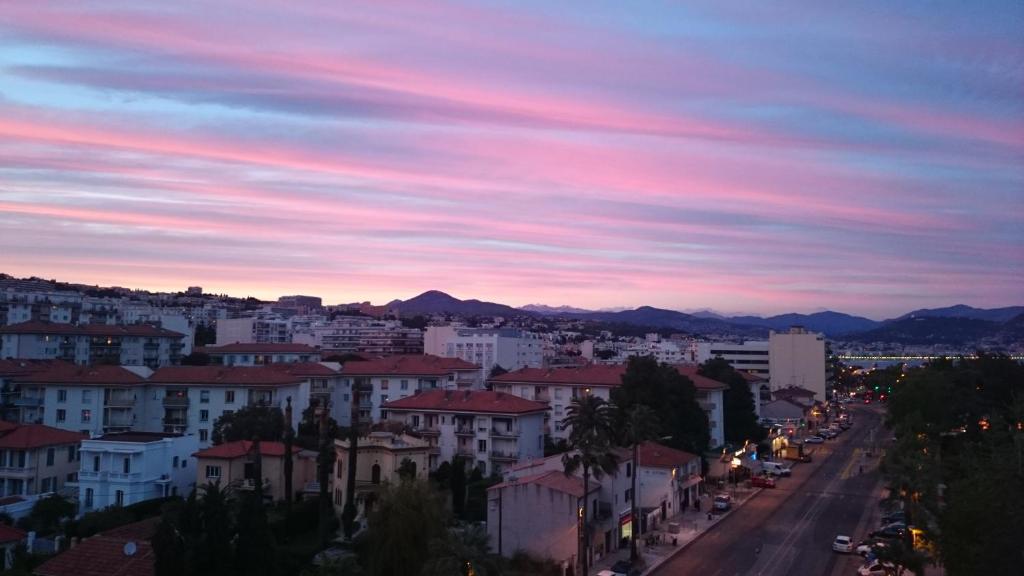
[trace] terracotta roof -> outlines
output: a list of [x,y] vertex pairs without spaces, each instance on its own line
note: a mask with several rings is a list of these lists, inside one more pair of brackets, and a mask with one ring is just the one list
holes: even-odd
[[[78,545],[53,557],[36,568],[33,573],[37,576],[153,576],[155,572],[155,558],[150,541],[155,533],[159,518],[152,518],[124,526],[85,539]],[[131,556],[125,555],[125,545],[130,542],[135,543],[135,552]]]
[[592,364],[586,366],[562,368],[524,368],[503,374],[489,380],[493,382],[510,383],[545,384],[561,384],[581,386],[619,386],[626,369],[625,364],[606,365]]
[[760,383],[763,382],[767,382],[768,379],[760,375],[754,373],[741,370],[736,371],[742,376],[749,382],[756,382]]
[[[626,364],[603,365],[593,364],[577,367],[539,369],[541,368],[524,368],[494,377],[489,381],[510,384],[520,383],[531,384],[555,384],[579,386],[617,386],[621,384],[623,376],[626,372]],[[689,378],[694,384],[696,388],[710,390],[728,388],[725,384],[697,374],[697,367],[690,365],[677,365],[675,367],[679,373]]]
[[48,359],[0,359],[0,377],[11,377],[20,376],[47,370],[56,366],[68,364],[62,360]]
[[430,355],[397,355],[363,361],[354,361],[346,362],[342,369],[343,375],[370,376],[400,375],[417,376],[439,376],[446,375],[458,370],[480,370],[479,366],[457,358],[449,358]]
[[[584,493],[584,484],[582,479],[576,476],[567,476],[562,470],[545,472],[508,481],[492,486],[487,490],[493,490],[510,487],[517,485],[533,484],[543,486],[555,491],[562,492],[580,498]],[[600,488],[600,484],[592,480],[589,489],[593,492]]]
[[549,408],[547,404],[524,399],[507,393],[479,390],[448,390],[434,389],[386,403],[382,407],[389,410],[408,411],[423,410],[427,411],[468,412],[511,414],[520,414],[545,411]]
[[277,369],[261,366],[168,366],[157,370],[149,377],[149,382],[158,384],[195,385],[220,385],[249,386],[253,385],[276,386],[294,384],[304,380],[301,376],[282,369]]
[[338,376],[340,372],[318,362],[295,362],[293,363],[275,363],[266,365],[267,368],[278,370],[298,376]]
[[18,542],[26,538],[27,533],[15,527],[0,523],[0,543]]
[[13,378],[18,382],[67,384],[72,385],[78,384],[89,385],[95,384],[102,385],[128,385],[144,383],[145,379],[137,374],[120,366],[112,365],[102,365],[82,366],[66,363],[62,363],[43,371],[32,373],[22,377]]
[[[250,453],[252,446],[252,441],[245,441],[243,440],[216,445],[192,454],[198,458],[233,459],[243,457]],[[260,452],[263,456],[278,457],[283,457],[285,450],[285,445],[281,442],[260,441]],[[301,447],[293,446],[292,450],[294,454],[302,451]]]
[[12,422],[6,421],[0,421],[0,433],[6,432],[18,427],[20,424]]
[[816,393],[798,386],[789,387],[777,389],[772,391],[772,394],[777,397],[783,398],[792,397],[814,397]]
[[154,432],[147,432],[130,431],[126,432],[107,433],[91,440],[96,441],[125,442],[134,443],[147,443],[160,441],[167,438],[172,438],[181,437],[181,434]]
[[639,445],[637,449],[639,466],[661,468],[673,468],[687,463],[699,457],[687,452],[675,449],[653,442],[644,442]]
[[0,437],[0,449],[30,449],[67,444],[76,444],[89,437],[87,435],[51,427],[40,424],[23,424],[3,433]]
[[240,353],[245,354],[313,354],[319,353],[318,349],[305,344],[291,343],[232,343],[219,346],[208,346],[197,349],[197,351],[211,355],[234,354]]
[[111,325],[107,324],[66,324],[35,321],[31,321],[0,327],[0,334],[43,334],[66,335],[107,336],[130,336],[183,338],[184,334],[148,324]]

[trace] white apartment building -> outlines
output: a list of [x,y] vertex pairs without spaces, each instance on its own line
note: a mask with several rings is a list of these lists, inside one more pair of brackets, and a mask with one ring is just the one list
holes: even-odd
[[75,484],[79,467],[78,460],[78,445],[87,436],[38,424],[14,424],[0,421],[0,497],[17,496],[29,496],[50,493],[64,493],[66,484]]
[[291,333],[288,321],[282,318],[272,317],[247,317],[243,318],[227,319],[218,320],[216,324],[216,342],[218,346],[235,343],[286,343],[291,342]]
[[112,364],[146,366],[153,368],[179,363],[185,349],[185,334],[148,324],[124,325],[94,324],[58,324],[42,322],[26,322],[0,328],[0,357],[30,359],[58,359],[79,364]]
[[711,359],[718,357],[725,359],[733,368],[739,371],[755,374],[767,379],[770,373],[770,347],[768,341],[746,341],[742,343],[710,342],[697,342],[695,363],[702,364]]
[[146,384],[145,379],[151,372],[146,367],[126,367],[106,365],[82,366],[63,363],[13,380],[18,388],[22,422],[41,422],[49,426],[94,437],[110,432],[127,431],[139,426],[145,414],[144,393]]
[[98,438],[83,440],[80,450],[80,469],[78,473],[80,514],[113,506],[126,506],[146,500],[176,495],[188,496],[195,484],[195,460],[192,455],[197,451],[196,437],[148,432],[125,432],[107,434]]
[[495,366],[500,366],[506,370],[515,370],[521,368],[539,368],[543,366],[544,358],[544,342],[538,334],[516,329],[502,328],[493,329],[469,328],[450,326],[428,326],[424,338],[424,353],[439,356],[462,359],[480,366],[486,377]]
[[429,390],[384,404],[383,416],[390,421],[402,423],[428,440],[431,450],[429,466],[432,471],[442,462],[449,461],[458,456],[471,465],[480,468],[485,475],[502,470],[518,462],[543,457],[544,449],[543,421],[548,406],[508,394],[481,390],[436,390]]
[[826,398],[826,353],[825,340],[822,334],[810,332],[800,327],[793,327],[787,332],[771,332],[769,340],[770,346],[770,386],[773,391],[787,388],[798,387],[814,392],[816,401],[823,402]]
[[257,366],[266,364],[304,362],[320,362],[321,355],[318,350],[305,344],[289,343],[235,343],[222,345],[202,347],[199,351],[209,356],[212,364],[231,366]]
[[378,319],[366,317],[342,316],[331,321],[313,323],[308,328],[298,329],[294,332],[292,341],[318,347],[326,355],[335,354],[403,355],[423,353],[423,332],[419,329],[403,327],[400,321]]
[[344,403],[350,402],[349,393],[354,386],[359,393],[359,411],[361,422],[378,422],[383,419],[380,408],[387,402],[407,397],[422,391],[437,389],[460,390],[482,388],[483,384],[479,366],[459,359],[424,355],[398,355],[364,361],[349,361],[342,367],[343,385],[346,391],[341,398]]

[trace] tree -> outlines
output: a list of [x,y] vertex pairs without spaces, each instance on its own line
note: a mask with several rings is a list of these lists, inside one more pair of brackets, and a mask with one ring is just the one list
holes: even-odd
[[492,378],[508,373],[510,371],[497,364],[491,369],[489,377]]
[[213,428],[212,439],[214,444],[244,440],[250,440],[255,437],[265,441],[281,441],[284,432],[283,413],[279,408],[259,405],[244,407],[232,413],[222,415],[216,420]]
[[631,560],[635,562],[640,558],[637,548],[637,538],[639,534],[639,524],[637,520],[640,516],[638,507],[637,494],[638,461],[639,443],[657,438],[659,426],[656,413],[649,406],[637,404],[627,410],[624,416],[625,424],[622,439],[624,445],[631,447],[632,451],[632,479],[631,517],[634,523],[634,528],[631,540]]
[[[309,406],[302,411],[302,416],[299,422],[295,440],[298,445],[305,449],[312,450],[319,450],[320,426],[319,416],[317,412],[319,405],[319,400],[312,399]],[[343,438],[343,433],[342,429],[332,417],[328,416],[327,421],[327,434],[332,438]]]
[[276,561],[275,544],[270,529],[264,504],[256,494],[244,494],[240,499],[239,504],[237,532],[234,561],[235,574],[239,576],[270,576],[276,574]]
[[423,567],[420,576],[449,576],[467,574],[470,570],[477,576],[498,576],[501,572],[489,553],[489,538],[486,528],[480,524],[469,524],[460,528],[447,531],[440,537],[430,543],[430,558]]
[[210,364],[211,360],[210,356],[208,354],[200,352],[194,352],[181,359],[181,364],[189,366],[206,366]]
[[46,536],[59,530],[61,519],[74,517],[76,505],[58,494],[54,494],[36,501],[27,517],[18,522],[19,526],[28,531],[35,531]]
[[451,475],[449,481],[449,485],[451,493],[453,514],[457,517],[462,517],[464,513],[466,493],[466,465],[464,460],[458,456],[452,458],[451,469]]
[[721,358],[713,358],[704,363],[699,369],[699,374],[728,385],[723,395],[724,436],[727,441],[740,444],[748,440],[757,444],[766,437],[766,431],[759,424],[755,407],[755,399],[745,378],[725,360]]
[[630,357],[621,385],[612,390],[611,399],[624,415],[635,404],[646,405],[656,413],[659,424],[659,436],[669,436],[666,445],[700,455],[707,451],[710,438],[707,416],[697,401],[696,389],[692,381],[681,374],[674,366],[659,363],[652,357]]
[[564,454],[562,458],[564,471],[567,476],[582,470],[584,488],[580,508],[578,557],[581,567],[581,575],[587,576],[589,567],[588,556],[591,526],[589,522],[588,503],[591,474],[597,481],[606,474],[614,473],[618,468],[618,461],[613,451],[613,411],[610,405],[598,396],[586,395],[571,402],[567,409],[567,415],[562,424],[571,428],[569,438],[570,452]]
[[415,462],[408,458],[403,458],[399,465],[397,472],[400,479],[405,480],[412,480],[416,478],[417,471]]
[[212,345],[216,343],[216,330],[214,326],[208,326],[204,324],[200,324],[196,326],[194,338],[194,346],[199,347]]
[[444,535],[442,508],[437,495],[426,481],[415,480],[383,485],[379,500],[370,516],[368,534],[368,560],[371,574],[383,576],[417,575],[430,556],[430,543]]

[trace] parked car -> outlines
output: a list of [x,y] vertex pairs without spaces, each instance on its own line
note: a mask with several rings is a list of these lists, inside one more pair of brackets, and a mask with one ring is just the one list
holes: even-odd
[[896,539],[902,539],[906,533],[906,529],[905,525],[890,524],[878,530],[874,531],[869,534],[869,537],[873,538]]
[[902,511],[895,511],[883,515],[881,518],[882,524],[905,523],[906,519],[906,514]]
[[783,464],[778,462],[770,461],[762,462],[762,469],[769,474],[784,476],[791,476],[791,469]]
[[833,551],[844,553],[851,553],[854,549],[854,545],[850,536],[842,535],[837,535],[832,544]]
[[824,443],[825,439],[819,435],[812,435],[803,440],[805,444],[819,444]]
[[751,486],[754,487],[771,488],[775,488],[776,484],[775,480],[769,476],[756,476],[751,478]]
[[727,494],[721,493],[714,496],[713,503],[713,510],[725,511],[729,510],[731,506],[731,497]]
[[895,567],[892,563],[877,561],[877,560],[865,564],[860,567],[857,572],[859,576],[884,576],[895,572]]
[[877,549],[889,546],[885,540],[873,539],[868,539],[860,542],[856,547],[856,551],[859,555],[864,556],[876,552]]

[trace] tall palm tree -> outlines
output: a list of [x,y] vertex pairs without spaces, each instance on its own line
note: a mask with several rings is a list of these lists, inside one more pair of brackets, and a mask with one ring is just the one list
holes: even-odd
[[631,540],[631,549],[630,560],[636,562],[639,558],[637,546],[637,538],[639,534],[639,506],[637,494],[638,460],[638,447],[641,442],[658,438],[660,432],[657,415],[651,407],[641,404],[636,404],[624,411],[622,440],[625,445],[632,447],[632,460],[631,515],[633,526]]
[[571,428],[569,439],[570,451],[563,455],[562,459],[565,475],[572,475],[582,469],[584,488],[578,523],[580,532],[578,557],[581,567],[581,576],[587,576],[589,565],[587,554],[590,543],[590,530],[587,522],[590,479],[592,474],[597,481],[606,473],[614,473],[618,468],[618,461],[613,451],[613,408],[599,397],[587,395],[574,400],[567,409],[567,416],[563,421],[563,425]]

